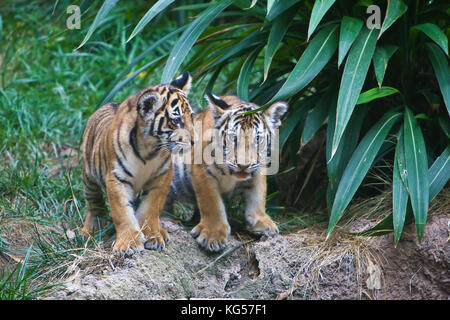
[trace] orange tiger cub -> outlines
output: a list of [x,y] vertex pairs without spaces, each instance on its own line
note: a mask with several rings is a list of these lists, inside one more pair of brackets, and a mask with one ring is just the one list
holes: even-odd
[[[84,191],[86,202],[86,216],[82,234],[91,235],[97,217],[107,214],[103,193],[105,189],[116,231],[116,237],[113,247],[113,252],[120,254],[124,253],[128,255],[147,249],[163,250],[169,234],[159,225],[159,218],[169,190],[173,172],[172,168],[171,151],[176,147],[187,144],[178,136],[180,130],[192,130],[192,111],[187,97],[192,81],[189,73],[185,73],[167,85],[159,85],[151,86],[132,95],[121,103],[111,102],[101,107],[89,118],[83,136],[82,146]],[[136,196],[141,191],[140,206],[135,210]]]
[[[237,190],[241,190],[245,193],[246,203],[245,216],[248,230],[256,234],[275,235],[279,232],[276,225],[265,211],[266,191],[266,178],[264,174],[270,163],[271,156],[274,152],[278,152],[277,145],[273,143],[277,128],[281,125],[281,119],[287,110],[288,106],[285,102],[279,101],[272,104],[264,111],[247,113],[259,109],[258,105],[240,100],[237,96],[228,96],[218,97],[209,93],[205,96],[210,106],[194,116],[194,128],[196,137],[202,137],[201,145],[194,144],[193,155],[199,147],[202,158],[201,164],[193,159],[188,163],[174,159],[174,175],[169,195],[165,207],[170,210],[174,199],[196,203],[200,213],[200,222],[192,229],[191,234],[201,246],[210,251],[219,251],[225,248],[230,229],[227,219],[226,210],[223,196]],[[212,159],[206,161],[206,154],[212,154]],[[220,152],[223,157],[216,157]]]

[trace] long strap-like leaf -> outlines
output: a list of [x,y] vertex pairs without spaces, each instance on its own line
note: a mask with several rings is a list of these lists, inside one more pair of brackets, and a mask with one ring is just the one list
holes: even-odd
[[430,59],[438,81],[441,92],[443,96],[444,102],[447,108],[448,113],[450,116],[450,69],[447,58],[437,46],[433,43],[426,43],[428,52],[428,55]]
[[161,83],[169,83],[177,71],[179,67],[200,35],[217,16],[227,7],[232,4],[235,0],[223,0],[215,3],[201,14],[188,27],[177,42],[171,52],[163,72]]
[[119,0],[105,0],[103,4],[99,10],[93,22],[89,28],[87,33],[85,37],[82,41],[81,43],[76,49],[80,48],[89,40],[93,33],[101,22],[106,16],[112,8],[116,5]]
[[415,220],[418,239],[420,244],[422,238],[424,227],[426,222],[429,200],[428,171],[427,156],[424,139],[421,131],[411,111],[407,108],[405,109],[404,124],[404,149],[407,177],[408,188]]
[[356,192],[372,164],[379,150],[391,128],[401,115],[401,113],[391,111],[384,115],[380,121],[375,124],[363,138],[353,154],[344,172],[338,187],[334,201],[329,222],[327,237],[329,236]]
[[153,18],[165,9],[176,0],[160,0],[154,4],[147,12],[143,17],[138,23],[133,31],[127,41],[128,42],[136,36]]
[[271,100],[271,102],[288,97],[296,93],[302,89],[312,81],[316,75],[320,72],[332,57],[337,48],[338,40],[338,25],[331,25],[321,30],[313,39],[306,49],[296,65],[281,88]]
[[343,133],[356,104],[365,80],[368,69],[374,52],[377,39],[378,30],[374,29],[371,30],[364,28],[351,50],[347,59],[343,73],[340,88],[338,100],[335,133],[333,137],[332,152],[332,158],[336,151],[341,139]]
[[399,168],[405,166],[404,162],[403,145],[404,142],[403,137],[403,126],[400,131],[396,149],[394,158],[393,183],[393,217],[394,237],[395,245],[397,245],[401,235],[405,221],[407,204],[408,202],[408,192],[403,182],[401,177]]

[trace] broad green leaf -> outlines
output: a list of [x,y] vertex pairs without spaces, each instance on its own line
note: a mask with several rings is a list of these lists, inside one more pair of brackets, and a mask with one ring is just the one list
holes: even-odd
[[361,93],[358,99],[356,105],[360,104],[367,103],[373,100],[387,96],[400,92],[396,89],[391,87],[381,87],[379,88],[377,87]]
[[[208,65],[207,67],[203,69],[203,72],[207,72],[211,69],[227,60],[236,54],[240,52],[246,51],[246,52],[250,50],[256,46],[264,45],[267,38],[267,32],[263,32],[259,30],[257,30],[245,38],[235,44],[225,48],[220,52],[221,56]],[[221,53],[226,52],[223,54]]]
[[408,7],[403,1],[399,0],[388,0],[388,4],[387,9],[386,16],[383,22],[378,38],[380,38],[382,34],[385,31],[399,18],[405,13],[408,8]]
[[430,23],[420,24],[414,27],[420,30],[439,45],[448,56],[448,50],[448,40],[446,35],[442,31],[439,27],[434,24]]
[[[448,146],[428,170],[429,180],[429,192],[430,200],[436,196],[446,184],[450,177],[450,148]],[[371,228],[361,232],[352,234],[366,236],[376,236],[386,234],[391,232],[394,230],[393,223],[393,212],[383,219],[378,224]],[[408,205],[406,211],[406,216],[404,226],[414,221],[414,218],[410,204]]]
[[215,3],[199,15],[187,28],[175,45],[171,52],[163,72],[161,83],[169,83],[181,64],[200,35],[217,16],[226,8],[234,2],[234,0],[222,0],[222,1]]
[[105,0],[98,12],[92,24],[91,24],[85,37],[82,41],[80,45],[76,48],[76,50],[80,48],[89,40],[93,33],[112,8],[116,5],[119,0]]
[[321,30],[312,40],[306,49],[294,68],[281,88],[271,100],[271,102],[291,96],[299,91],[309,84],[324,67],[331,58],[336,50],[338,42],[338,34],[336,25],[331,25]]
[[327,237],[329,236],[356,192],[371,166],[379,150],[391,128],[400,117],[401,113],[392,111],[387,113],[368,131],[359,144],[352,156],[344,172],[338,187],[334,201],[329,222]]
[[448,138],[450,139],[450,121],[448,117],[443,117],[439,116],[438,119],[439,125],[447,137]]
[[267,0],[267,13],[269,13],[275,1],[276,0]]
[[271,4],[269,9],[269,4],[268,2],[268,12],[266,18],[269,21],[271,21],[285,11],[290,8],[295,4],[301,1],[299,0],[274,0],[272,4]]
[[301,138],[301,144],[302,146],[308,143],[314,135],[319,129],[322,125],[328,115],[330,106],[332,106],[333,102],[336,103],[335,97],[336,93],[335,88],[331,88],[326,92],[322,95],[315,107],[309,112],[306,118]]
[[[393,215],[394,214],[390,213],[372,228],[356,233],[349,233],[353,235],[364,236],[379,236],[383,235],[388,234],[394,231],[393,222]],[[414,221],[414,218],[411,207],[409,202],[407,206],[404,225],[408,225]]]
[[258,47],[249,55],[242,66],[237,82],[237,93],[240,98],[245,101],[249,101],[248,97],[248,93],[249,83],[251,72],[252,69],[255,61],[260,51],[261,51],[261,47]]
[[427,155],[423,136],[419,126],[411,111],[406,107],[404,118],[404,150],[407,175],[408,188],[415,220],[418,239],[420,244],[423,234],[423,232],[426,221],[429,201],[428,174]]
[[252,0],[252,2],[249,8],[249,9],[255,6],[258,0]]
[[[402,180],[399,167],[405,166],[404,162],[403,145],[403,127],[400,131],[394,158],[393,183],[393,219],[394,235],[395,245],[397,245],[401,235],[404,226],[406,214],[406,210],[408,201],[408,191],[405,186]],[[400,161],[401,162],[400,166],[399,165]]]
[[292,113],[291,112],[285,121],[285,122],[281,128],[280,135],[280,150],[282,150],[286,142],[296,126],[298,125],[303,118],[306,113],[309,109],[310,106],[308,102],[303,104],[299,105],[298,104]]
[[308,37],[307,35],[308,42],[310,37],[313,33],[325,14],[330,8],[334,3],[337,0],[315,0],[310,19],[308,30]]
[[334,155],[340,142],[342,135],[348,122],[356,104],[366,77],[366,76],[375,47],[377,39],[377,30],[364,28],[357,39],[350,52],[345,65],[341,82],[338,99],[335,132],[333,137],[332,156]]
[[153,18],[165,9],[176,0],[160,0],[154,4],[147,12],[143,17],[138,23],[133,31],[127,41],[128,42],[136,36]]
[[210,1],[209,3],[202,3],[185,5],[181,6],[177,6],[172,9],[174,11],[183,11],[194,10],[198,10],[207,8],[211,5]]
[[333,101],[333,106],[330,110],[328,121],[327,132],[326,154],[327,164],[327,170],[329,181],[327,193],[327,205],[330,210],[331,211],[338,186],[344,171],[357,145],[363,121],[367,111],[366,105],[361,105],[356,108],[350,119],[349,123],[344,132],[342,139],[342,144],[340,144],[333,158],[331,160],[331,151],[336,115],[337,91]]
[[[399,140],[396,146],[396,152],[395,156],[396,158],[396,162],[395,164],[398,168],[398,172],[400,176],[400,178],[405,188],[408,190],[407,171],[405,159],[404,146],[403,130],[404,132],[403,125],[402,128],[401,133],[399,133]],[[401,141],[400,139],[401,136]]]
[[381,87],[387,67],[387,65],[389,61],[392,56],[396,51],[399,48],[396,46],[378,46],[375,50],[373,57],[373,62],[376,78],[377,78],[378,86]]
[[363,25],[362,21],[358,19],[346,16],[344,16],[341,23],[339,43],[338,58],[338,67],[340,66],[346,55],[351,46],[357,37]]
[[428,171],[429,179],[429,195],[430,201],[437,195],[446,184],[450,178],[450,147],[449,145],[435,161]]
[[431,43],[426,43],[428,52],[428,55],[430,59],[438,81],[443,98],[449,114],[450,116],[450,69],[447,58],[442,52],[435,44]]
[[288,10],[277,18],[274,22],[271,28],[267,43],[267,48],[265,56],[264,65],[264,81],[266,81],[271,62],[274,56],[279,45],[283,39],[290,23],[294,17],[296,12],[295,10]]

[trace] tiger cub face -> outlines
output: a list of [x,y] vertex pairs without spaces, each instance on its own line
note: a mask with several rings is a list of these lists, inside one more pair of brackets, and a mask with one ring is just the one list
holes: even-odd
[[223,151],[223,159],[222,167],[226,170],[238,180],[246,180],[251,178],[255,172],[259,170],[270,161],[270,157],[272,152],[272,138],[275,131],[281,124],[281,119],[288,107],[287,103],[280,101],[274,103],[265,110],[254,113],[246,114],[246,112],[260,108],[257,105],[240,100],[237,96],[228,96],[218,97],[208,92],[205,97],[208,101],[211,112],[215,120],[214,125],[218,137],[216,138]]
[[159,141],[159,145],[165,147],[170,151],[179,146],[187,147],[191,145],[190,137],[190,133],[193,129],[193,111],[187,98],[191,85],[192,79],[187,71],[169,84],[154,86],[143,92],[138,101],[137,108],[139,115],[137,122],[143,136],[151,136],[156,137]]

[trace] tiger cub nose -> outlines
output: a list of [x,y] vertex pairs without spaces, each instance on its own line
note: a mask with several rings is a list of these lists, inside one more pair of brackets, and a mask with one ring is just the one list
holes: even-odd
[[249,168],[251,166],[249,165],[243,165],[239,164],[237,165],[240,170],[243,171]]

